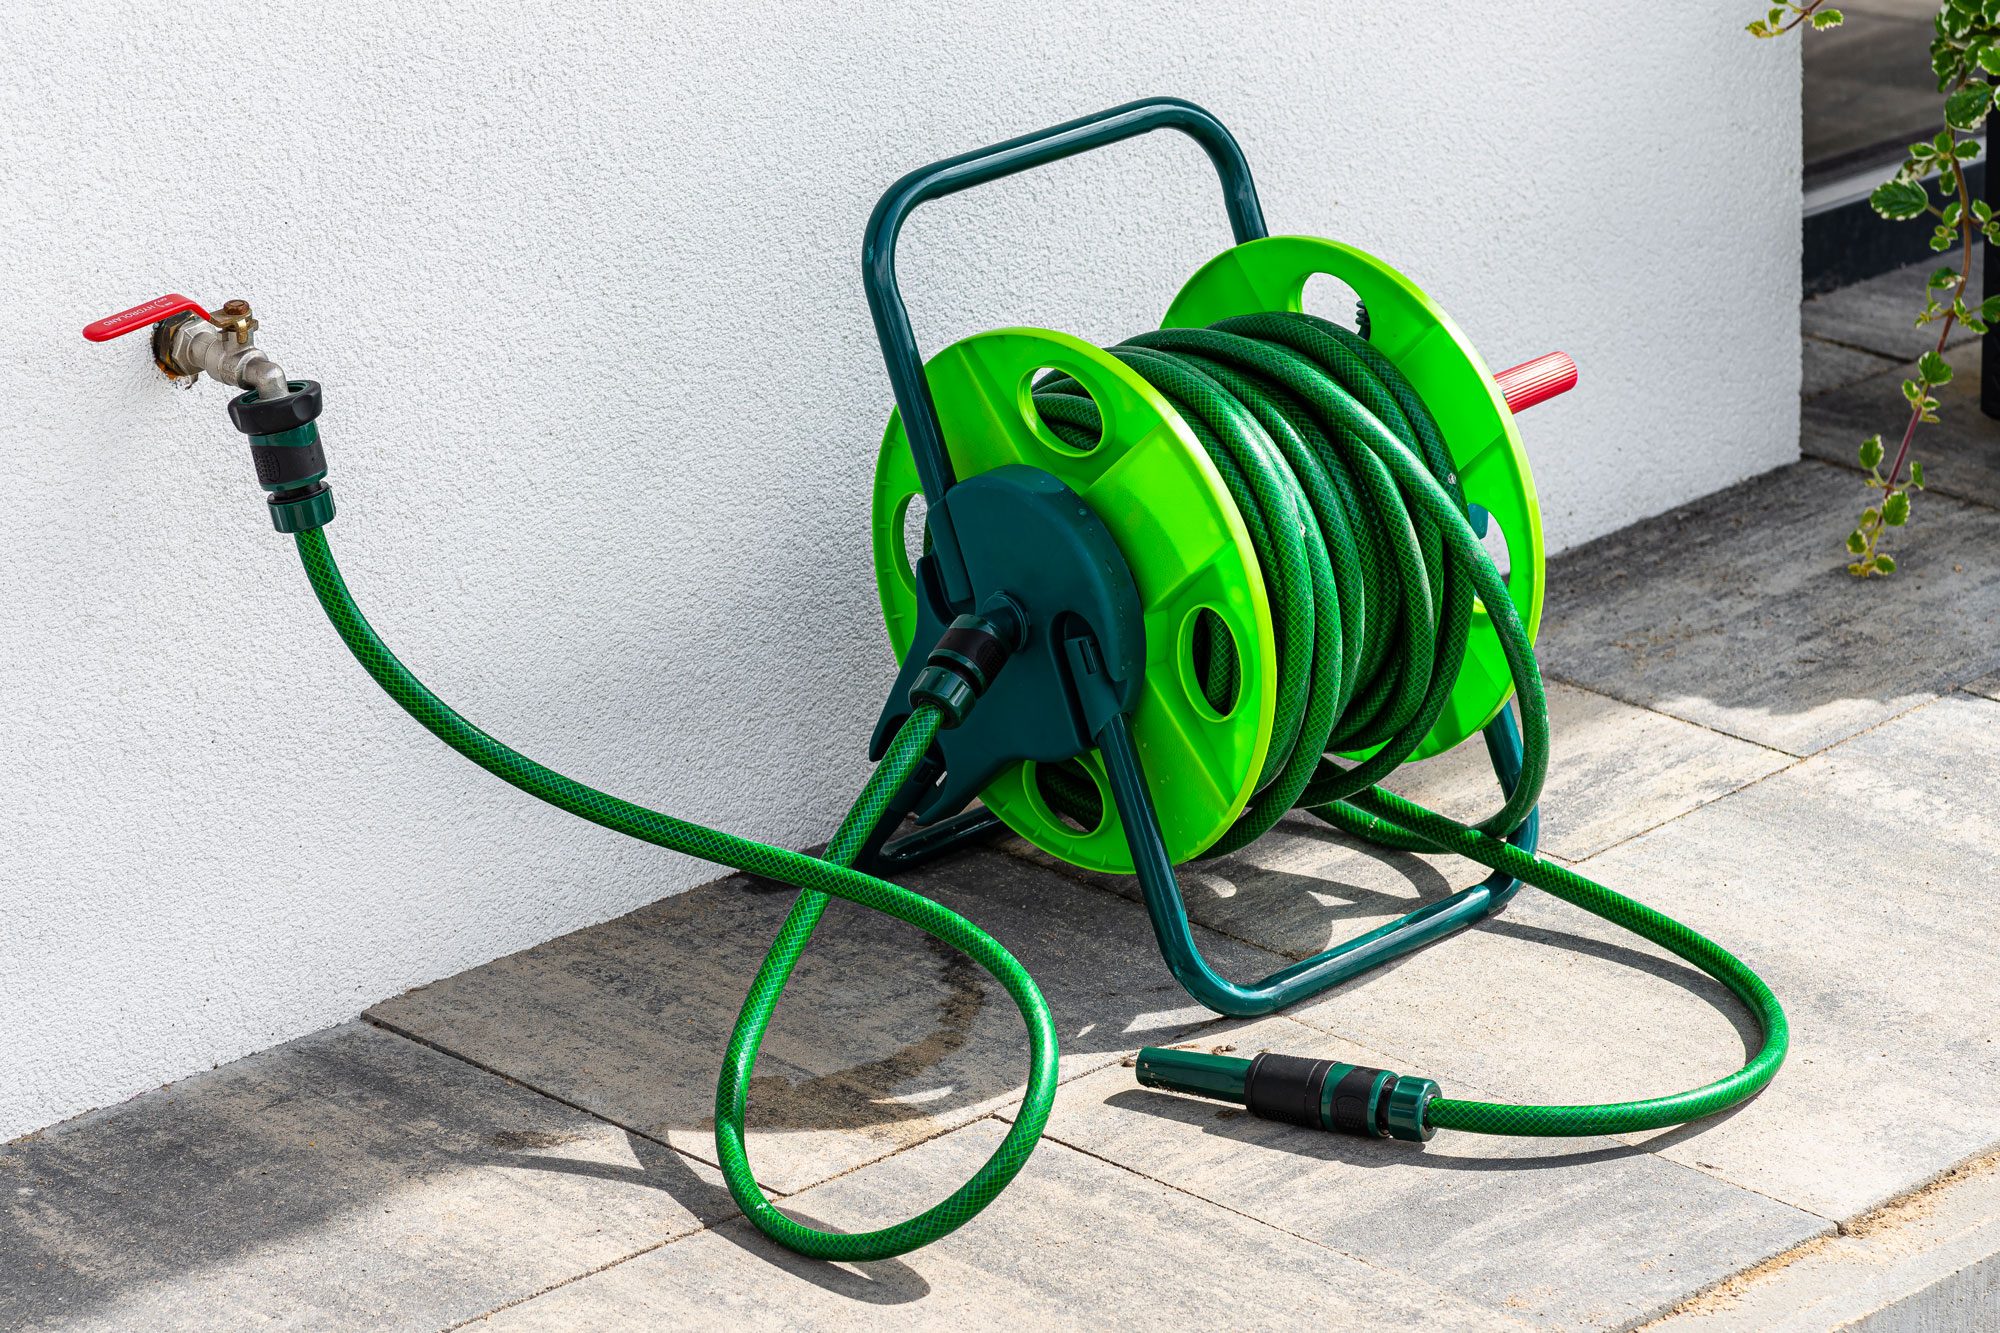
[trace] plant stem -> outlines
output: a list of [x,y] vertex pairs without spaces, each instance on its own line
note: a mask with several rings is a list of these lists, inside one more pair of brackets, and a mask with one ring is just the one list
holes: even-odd
[[1813,14],[1825,4],[1828,0],[1809,0],[1809,3],[1798,9],[1796,15],[1790,22],[1775,30],[1773,35],[1780,36],[1789,32],[1811,18]]

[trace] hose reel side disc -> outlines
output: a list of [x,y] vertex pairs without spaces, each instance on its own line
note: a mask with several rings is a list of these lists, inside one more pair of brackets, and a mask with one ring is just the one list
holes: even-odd
[[[1250,798],[1269,749],[1277,691],[1276,649],[1265,585],[1246,529],[1213,464],[1172,407],[1138,375],[1101,350],[1068,335],[1033,328],[984,332],[943,349],[925,365],[953,468],[962,481],[1011,464],[1042,469],[1070,488],[1108,529],[1131,571],[1142,608],[1146,661],[1132,724],[1170,854],[1176,862],[1198,854],[1228,830]],[[1088,830],[1055,812],[1045,792],[1046,775],[1033,760],[1013,764],[984,788],[981,799],[1013,830],[1049,854],[1086,869],[1129,874],[1134,864],[1100,759],[1091,751],[1066,766],[1066,780],[1086,779],[1097,786],[1101,818]],[[910,652],[918,617],[918,589],[904,528],[921,488],[899,413],[891,417],[877,461],[871,522],[878,589],[892,648],[901,662]],[[1104,421],[1101,439],[1080,450],[1059,438],[1036,412],[1031,384],[1048,369],[1070,376],[1093,398]],[[1189,655],[1199,627],[1203,635],[1226,633],[1235,645],[1239,676],[1234,699],[1218,710],[1204,694]],[[1016,589],[1015,595],[1033,599],[1036,589]]]
[[[1248,241],[1218,255],[1189,279],[1168,310],[1163,328],[1203,327],[1238,315],[1301,311],[1305,283],[1318,273],[1333,276],[1351,286],[1368,309],[1368,339],[1408,378],[1436,419],[1469,504],[1475,505],[1474,530],[1481,530],[1478,510],[1483,510],[1508,544],[1507,586],[1532,643],[1538,631],[1544,590],[1544,547],[1539,508],[1527,459],[1513,417],[1490,372],[1455,323],[1406,277],[1361,250],[1322,238],[1291,236]],[[1491,722],[1513,692],[1507,664],[1484,607],[1475,607],[1470,637],[1454,690],[1432,729],[1410,756],[1420,760],[1452,748]]]

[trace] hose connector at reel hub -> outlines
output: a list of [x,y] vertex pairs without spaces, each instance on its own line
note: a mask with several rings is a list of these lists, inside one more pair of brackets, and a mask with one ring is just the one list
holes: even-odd
[[958,615],[932,648],[923,671],[912,682],[908,695],[912,707],[933,706],[939,710],[944,728],[956,727],[991,684],[1010,656],[1024,645],[1027,620],[1012,598],[1001,592],[988,598],[979,612]]

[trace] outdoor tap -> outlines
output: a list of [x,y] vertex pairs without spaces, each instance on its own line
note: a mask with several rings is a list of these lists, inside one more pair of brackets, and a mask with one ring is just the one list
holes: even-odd
[[82,333],[87,340],[101,343],[150,326],[155,364],[176,381],[191,382],[204,372],[221,382],[246,390],[227,404],[231,423],[246,436],[259,486],[265,491],[272,526],[281,532],[302,533],[320,528],[334,516],[333,496],[325,480],[327,466],[316,423],[323,406],[321,386],[312,380],[294,380],[253,341],[258,324],[247,301],[231,299],[212,314],[193,300],[175,292],[86,325]]
[[153,327],[152,348],[156,365],[171,378],[191,382],[204,372],[221,382],[256,392],[259,401],[270,402],[291,392],[284,370],[253,341],[259,325],[247,300],[230,300],[212,314],[191,299],[173,293],[92,323],[83,332],[90,341],[106,341],[149,325]]
[[157,324],[153,336],[154,358],[164,372],[175,378],[194,378],[204,371],[219,381],[257,392],[259,400],[268,402],[288,393],[288,380],[282,368],[253,341],[257,324],[246,301],[231,300],[206,320],[189,311]]

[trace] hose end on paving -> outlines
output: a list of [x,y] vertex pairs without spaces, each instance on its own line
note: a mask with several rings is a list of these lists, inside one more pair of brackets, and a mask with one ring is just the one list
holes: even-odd
[[1269,1052],[1247,1059],[1187,1050],[1149,1047],[1141,1049],[1135,1067],[1140,1085],[1240,1104],[1259,1118],[1361,1137],[1427,1142],[1436,1131],[1427,1121],[1427,1109],[1440,1090],[1431,1079],[1326,1059],[1312,1059]]

